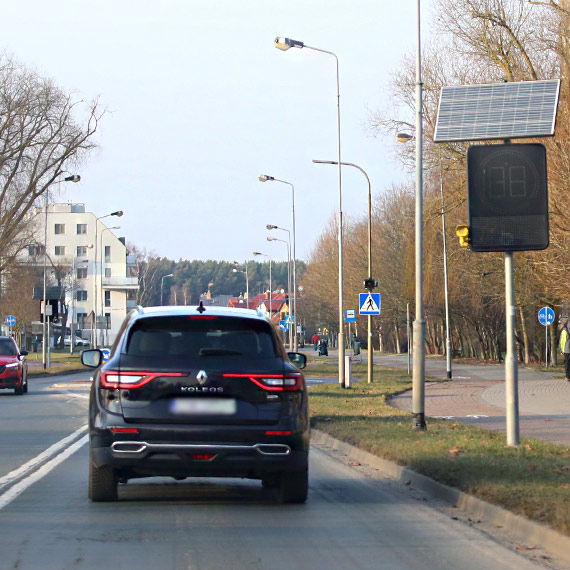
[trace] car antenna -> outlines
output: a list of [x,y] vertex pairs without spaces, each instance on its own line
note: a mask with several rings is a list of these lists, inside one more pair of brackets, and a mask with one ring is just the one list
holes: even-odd
[[197,310],[197,311],[201,313],[202,313],[206,310],[204,306],[203,307],[203,302],[201,299],[198,307]]

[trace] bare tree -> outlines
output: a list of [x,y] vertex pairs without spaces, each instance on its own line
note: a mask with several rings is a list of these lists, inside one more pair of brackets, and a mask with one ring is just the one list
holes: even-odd
[[96,145],[92,138],[105,111],[101,109],[97,100],[86,102],[75,100],[73,95],[64,93],[51,79],[41,77],[36,71],[27,68],[10,56],[0,55],[0,252],[0,271],[9,266],[20,251],[33,240],[32,236],[33,222],[29,213],[49,187],[70,167],[76,166]]

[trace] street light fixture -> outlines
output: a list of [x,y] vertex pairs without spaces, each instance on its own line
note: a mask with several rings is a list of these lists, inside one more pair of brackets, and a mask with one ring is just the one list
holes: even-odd
[[[370,180],[366,172],[359,166],[353,163],[343,162],[342,165],[351,166],[361,171],[366,178],[368,187],[368,277],[365,282],[370,293],[371,293],[375,286],[375,282],[372,276],[372,242],[371,209],[372,200],[371,197],[371,187]],[[372,333],[372,315],[369,314],[367,319],[368,329],[368,352],[367,356],[368,370],[368,383],[373,383],[373,356]],[[336,161],[313,160],[314,163],[336,165]]]
[[[260,175],[259,179],[261,182],[272,181],[278,182],[289,185],[292,191],[292,224],[293,236],[292,247],[293,275],[293,327],[295,331],[294,335],[294,345],[291,350],[297,351],[298,346],[296,330],[299,320],[297,316],[297,307],[296,302],[297,298],[296,277],[296,237],[295,214],[295,190],[293,184],[284,180],[280,180],[268,175]],[[275,225],[275,229],[281,229],[283,228],[278,228]],[[268,226],[267,229],[273,229]]]
[[171,273],[161,277],[161,283],[160,300],[160,304],[162,307],[163,303],[163,283],[165,278],[173,277],[173,274]]
[[339,64],[338,57],[332,52],[309,46],[300,41],[295,40],[283,37],[277,37],[274,42],[275,47],[281,50],[285,51],[293,47],[301,49],[304,48],[334,56],[336,64],[337,111],[338,164],[338,193],[339,209],[338,236],[339,250],[338,254],[339,258],[339,322],[338,357],[339,383],[344,387],[345,364],[344,359],[345,355],[343,321],[343,228],[342,205],[341,147],[340,96]]
[[[287,246],[288,264],[288,316],[292,315],[291,314],[291,273],[290,269],[291,265],[291,251],[290,242],[277,238],[271,236],[267,236],[267,241],[271,242],[274,241],[278,241],[283,243]],[[293,325],[289,331],[289,346],[290,350],[295,351],[293,337],[296,336],[295,331],[296,324],[294,322],[289,324]]]
[[97,252],[98,234],[98,225],[99,221],[111,216],[119,217],[123,216],[123,210],[119,210],[97,218],[96,217],[95,224],[94,256],[94,268],[93,272],[94,286],[94,295],[93,314],[95,323],[94,326],[94,335],[93,348],[97,348],[97,301],[98,297],[97,293],[98,273]]
[[[45,369],[49,366],[50,350],[48,335],[48,331],[47,298],[47,245],[48,223],[49,191],[50,183],[45,191],[45,199],[44,242],[43,286],[43,311],[42,334],[42,356],[43,368]],[[71,182],[76,183],[81,180],[81,175],[71,175],[51,183]]]
[[[244,268],[245,266],[245,271],[239,269],[235,267],[232,270],[232,272],[237,273],[244,273],[246,278],[246,308],[249,308],[249,288],[248,267],[248,263],[246,262]],[[238,262],[234,262],[235,265]]]
[[253,252],[254,257],[255,256],[264,256],[269,258],[269,289],[270,311],[270,318],[272,322],[272,259],[270,255],[260,252]]

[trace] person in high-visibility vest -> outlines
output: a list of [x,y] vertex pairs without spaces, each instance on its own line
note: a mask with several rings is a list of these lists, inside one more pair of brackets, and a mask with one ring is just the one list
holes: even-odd
[[560,353],[564,356],[565,374],[565,380],[570,382],[570,319],[568,319],[561,332],[559,341],[559,345]]

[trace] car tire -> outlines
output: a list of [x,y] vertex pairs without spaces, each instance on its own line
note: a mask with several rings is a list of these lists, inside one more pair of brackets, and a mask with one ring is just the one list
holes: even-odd
[[27,373],[24,373],[23,380],[23,393],[28,393],[28,382]]
[[261,479],[262,486],[266,489],[272,489],[276,488],[280,486],[280,480],[281,479],[276,476],[270,476],[266,477],[265,477]]
[[24,377],[22,377],[20,384],[14,388],[14,391],[15,395],[23,395],[25,391],[24,388]]
[[90,459],[89,466],[89,498],[94,502],[107,502],[116,501],[118,497],[117,489],[118,481],[117,477],[112,467],[108,466],[96,467]]
[[279,482],[279,499],[281,503],[296,504],[301,504],[306,502],[308,494],[308,470],[282,474]]

